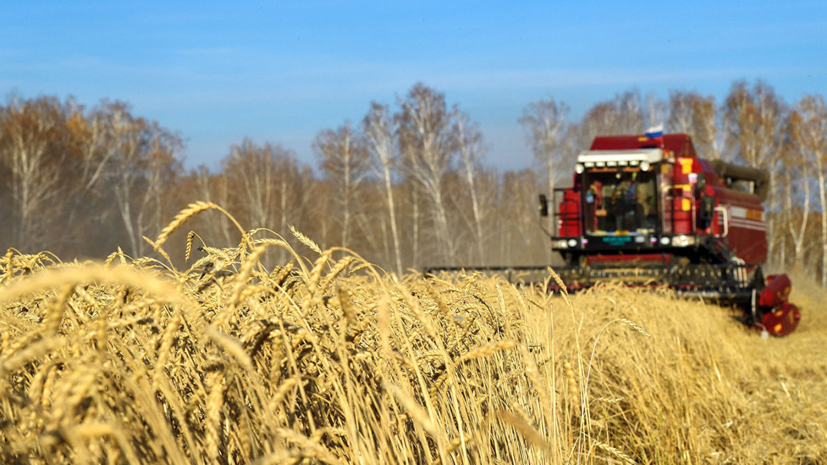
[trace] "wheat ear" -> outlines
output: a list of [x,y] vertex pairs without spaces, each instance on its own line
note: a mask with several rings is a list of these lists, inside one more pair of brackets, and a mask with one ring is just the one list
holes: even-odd
[[250,358],[239,342],[234,338],[219,331],[215,328],[211,326],[206,329],[205,334],[211,340],[223,348],[226,353],[232,356],[239,365],[249,372],[253,372],[254,370],[252,362]]
[[636,462],[630,457],[620,450],[608,444],[606,444],[596,440],[594,440],[594,445],[610,453],[620,459],[626,463],[631,464],[636,464]]
[[292,234],[302,243],[317,253],[322,254],[320,247],[316,243],[306,236],[297,230],[295,228],[293,225],[290,225],[289,228]]
[[187,236],[185,251],[185,262],[188,262],[191,256],[192,244],[196,233],[194,231],[190,231]]
[[243,241],[246,241],[246,233],[234,217],[221,207],[213,203],[199,201],[188,205],[185,209],[178,213],[171,223],[164,228],[154,242],[154,251],[158,251],[163,245],[172,233],[178,229],[192,217],[206,210],[213,209],[220,211],[232,221],[242,234]]

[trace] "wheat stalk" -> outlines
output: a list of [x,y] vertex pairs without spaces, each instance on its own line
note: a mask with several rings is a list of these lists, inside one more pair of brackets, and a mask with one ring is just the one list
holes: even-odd
[[210,374],[209,379],[211,388],[207,399],[206,414],[206,443],[208,456],[213,463],[217,463],[220,453],[222,438],[221,417],[221,413],[224,397],[223,374],[219,372]]
[[413,398],[398,387],[388,382],[383,382],[383,388],[391,393],[407,412],[415,422],[431,435],[437,435],[437,430],[429,415]]

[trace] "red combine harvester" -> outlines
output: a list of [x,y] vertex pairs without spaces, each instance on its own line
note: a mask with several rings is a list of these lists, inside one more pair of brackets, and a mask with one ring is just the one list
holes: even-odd
[[[690,137],[682,133],[658,136],[619,136],[597,137],[589,149],[578,156],[572,188],[555,189],[553,202],[558,208],[552,214],[557,220],[557,234],[551,237],[552,249],[561,255],[567,266],[553,267],[570,291],[587,288],[602,282],[619,281],[631,286],[668,286],[681,295],[708,298],[743,309],[742,322],[777,336],[787,335],[796,328],[801,316],[799,308],[787,301],[792,285],[786,274],[764,276],[761,267],[767,256],[766,227],[762,203],[768,191],[768,177],[765,171],[698,157]],[[478,270],[517,273],[536,271],[541,267],[483,267]],[[540,195],[540,215],[549,216],[548,198]],[[426,271],[456,271],[460,267],[431,269]]]
[[[762,203],[769,187],[767,172],[717,160],[709,161],[698,157],[690,137],[684,134],[672,134],[654,138],[639,136],[597,137],[589,150],[578,155],[573,188],[556,189],[558,230],[552,241],[552,249],[560,253],[568,265],[557,272],[571,289],[589,287],[600,281],[619,279],[630,285],[668,285],[681,294],[711,298],[744,308],[744,322],[776,335],[787,335],[795,329],[800,319],[799,309],[787,301],[791,288],[790,279],[784,274],[764,277],[760,266],[767,258],[766,227]],[[547,200],[541,196],[541,214],[548,214]]]

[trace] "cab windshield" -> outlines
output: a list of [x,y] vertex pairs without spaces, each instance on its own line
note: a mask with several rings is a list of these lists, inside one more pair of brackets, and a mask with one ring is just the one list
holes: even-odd
[[628,169],[615,169],[595,170],[584,173],[586,232],[597,235],[610,234],[647,233],[654,232],[658,221],[656,194],[656,176],[653,170],[641,171]]

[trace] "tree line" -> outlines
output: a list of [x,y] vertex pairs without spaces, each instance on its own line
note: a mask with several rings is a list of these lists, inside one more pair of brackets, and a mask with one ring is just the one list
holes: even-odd
[[[153,238],[186,204],[198,200],[216,202],[230,211],[248,228],[264,228],[293,242],[290,225],[317,241],[323,247],[346,246],[396,274],[430,265],[506,265],[550,263],[552,259],[544,230],[554,230],[553,222],[541,223],[536,208],[536,195],[570,183],[575,158],[597,135],[642,134],[647,126],[664,122],[667,132],[690,133],[700,156],[730,160],[769,171],[770,189],[766,204],[771,266],[798,267],[827,281],[827,206],[827,107],[821,95],[807,95],[789,104],[766,82],[736,81],[723,101],[694,91],[673,90],[665,100],[632,89],[597,103],[576,120],[563,100],[552,97],[528,104],[519,120],[537,163],[520,171],[498,171],[485,161],[487,144],[477,123],[458,105],[448,105],[442,92],[418,83],[392,105],[370,102],[363,120],[320,130],[313,143],[317,172],[281,145],[244,140],[232,145],[215,173],[204,167],[184,169],[182,136],[158,123],[136,115],[126,102],[104,100],[89,109],[70,98],[12,96],[0,109],[0,248],[14,247],[24,253],[48,250],[63,256],[102,258],[119,247],[135,258],[152,252],[144,237]],[[196,242],[218,247],[237,245],[238,238],[227,218],[208,212],[188,226],[199,234]],[[271,264],[289,259],[283,252],[273,250]],[[183,233],[168,247],[183,246]]]

